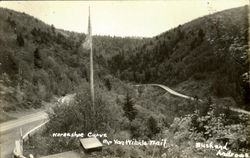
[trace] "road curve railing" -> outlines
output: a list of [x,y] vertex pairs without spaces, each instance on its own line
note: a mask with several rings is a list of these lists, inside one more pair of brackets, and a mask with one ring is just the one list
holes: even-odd
[[[29,136],[33,135],[33,134],[47,123],[49,122],[48,118],[46,121],[45,119],[45,122],[35,127],[22,136],[21,135],[21,139],[15,141],[15,146],[13,152],[13,157],[15,158],[27,158],[27,157],[24,156],[23,153],[23,142],[27,141],[29,138]],[[28,158],[29,158],[33,158],[33,156],[31,153]]]

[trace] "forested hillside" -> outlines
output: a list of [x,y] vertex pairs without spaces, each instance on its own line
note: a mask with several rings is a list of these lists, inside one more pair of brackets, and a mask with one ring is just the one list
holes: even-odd
[[[231,111],[229,107],[234,106],[241,108],[249,109],[249,63],[247,54],[248,48],[248,11],[247,6],[224,11],[197,19],[151,38],[143,38],[99,36],[93,36],[94,69],[96,97],[95,103],[96,109],[93,114],[89,91],[89,52],[81,47],[87,35],[79,33],[62,30],[49,25],[29,15],[2,8],[0,8],[0,103],[1,113],[26,108],[40,108],[44,102],[51,102],[54,97],[60,97],[72,93],[76,93],[75,98],[69,105],[57,102],[49,113],[49,121],[43,131],[30,138],[29,143],[24,145],[26,154],[32,153],[36,156],[46,155],[80,148],[78,138],[65,137],[55,138],[50,135],[55,132],[92,132],[107,133],[109,139],[118,139],[159,140],[164,138],[168,140],[165,148],[149,146],[121,146],[117,145],[105,146],[103,153],[97,153],[94,157],[106,156],[113,157],[150,157],[154,154],[159,157],[164,153],[169,157],[215,157],[215,151],[200,150],[195,147],[196,142],[212,142],[219,144],[228,143],[228,147],[236,153],[247,152],[250,144],[247,135],[247,119],[246,115]],[[139,89],[137,94],[133,85],[141,83],[157,83],[166,85],[184,94],[198,98],[194,100],[187,100],[169,94],[156,88],[146,87]]]
[[[1,107],[6,111],[13,110],[19,108],[41,107],[41,101],[48,101],[54,96],[61,96],[72,92],[81,84],[88,81],[89,53],[81,47],[86,35],[57,29],[53,26],[48,25],[39,20],[24,13],[21,13],[6,9],[0,8],[0,75],[2,83],[2,89],[4,92],[1,96]],[[109,71],[106,69],[107,65],[107,60],[109,59],[123,50],[132,50],[144,40],[133,38],[126,38],[106,36],[93,36],[94,43],[95,76],[97,85],[103,81],[105,82]]]
[[[248,49],[248,7],[242,7],[224,11],[197,19],[161,34],[152,38],[140,47],[134,49],[129,54],[125,50],[109,59],[109,67],[113,74],[122,79],[139,83],[157,83],[164,84],[169,86],[178,87],[178,84],[185,86],[190,89],[188,94],[197,95],[202,98],[211,95],[219,97],[233,97],[240,105],[249,104],[249,83],[243,81],[243,74],[249,71],[249,62],[247,53]],[[183,81],[188,81],[188,84],[192,82],[204,85],[200,90],[192,89],[191,85],[182,85]]]
[[[203,17],[163,33],[155,37],[139,39],[104,36],[94,36],[94,47],[95,73],[96,78],[102,78],[110,72],[120,79],[140,83],[158,83],[165,84],[169,86],[176,86],[185,81],[204,82],[210,94],[205,93],[200,93],[201,97],[208,95],[214,95],[218,97],[233,97],[239,104],[243,105],[249,103],[249,84],[243,81],[242,75],[247,72],[249,63],[247,59],[247,34],[248,28],[247,11],[247,7],[242,7]],[[52,95],[64,95],[71,92],[82,82],[88,79],[88,53],[80,47],[85,38],[85,35],[58,29],[28,15],[1,8],[0,13],[1,27],[0,31],[1,63],[0,72],[3,79],[13,87],[18,87],[20,98],[32,102],[39,104],[40,100],[49,100]]]

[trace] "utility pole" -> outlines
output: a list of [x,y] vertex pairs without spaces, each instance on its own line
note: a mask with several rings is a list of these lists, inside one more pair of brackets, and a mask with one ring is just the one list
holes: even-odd
[[89,51],[90,51],[90,56],[89,54],[90,60],[89,62],[90,66],[89,64],[90,72],[89,78],[90,88],[90,92],[92,108],[91,108],[94,116],[95,114],[95,104],[94,104],[95,102],[94,97],[95,99],[94,92],[94,80],[93,63],[93,53],[92,36],[91,20],[90,15],[90,6],[89,8],[88,25],[88,32],[86,36],[85,41],[82,45],[83,48]]
[[89,6],[89,10],[88,25],[88,34],[90,49],[90,89],[91,99],[93,112],[95,111],[94,98],[95,98],[94,95],[94,79],[93,64],[93,52],[92,37],[91,21],[90,14],[90,8]]

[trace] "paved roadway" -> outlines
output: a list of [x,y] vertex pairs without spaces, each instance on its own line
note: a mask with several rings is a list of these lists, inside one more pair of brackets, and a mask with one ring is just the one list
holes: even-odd
[[11,158],[12,153],[15,145],[15,140],[19,139],[20,137],[20,128],[22,129],[23,135],[30,130],[35,127],[41,124],[46,121],[48,117],[47,115],[44,111],[40,111],[38,112],[20,117],[16,120],[13,120],[6,122],[0,124],[0,157],[3,158]]
[[[47,120],[48,122],[48,116],[45,112],[41,110],[42,111],[35,112],[31,114],[27,114],[24,116],[19,116],[18,119],[5,122],[0,124],[0,158],[11,158],[12,153],[15,145],[15,140],[21,139],[20,138],[20,128],[22,128],[22,135],[24,135],[29,131],[31,131],[38,127],[39,125],[44,124]],[[75,94],[72,94],[61,97],[58,100],[59,103],[65,103],[67,104],[74,99]],[[50,105],[47,110],[53,106],[54,105]]]
[[[140,85],[134,85],[137,86],[152,86],[159,87],[163,89],[169,93],[175,96],[176,96],[187,99],[194,100],[195,100],[195,98],[190,96],[185,95],[177,92],[164,85],[158,84],[144,84]],[[242,109],[230,107],[230,110],[240,113],[244,113],[245,114],[250,115],[250,112]],[[199,101],[202,101],[200,98]]]

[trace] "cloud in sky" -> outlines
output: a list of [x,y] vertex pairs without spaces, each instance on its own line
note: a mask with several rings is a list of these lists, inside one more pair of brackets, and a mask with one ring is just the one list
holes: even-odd
[[135,36],[152,37],[170,29],[199,17],[209,14],[210,11],[218,11],[241,6],[248,4],[248,0],[167,0],[163,1],[0,1],[0,6],[29,14],[43,21],[48,24],[53,24],[55,27],[71,31],[82,32],[87,32],[88,5],[91,7],[91,16],[92,20],[93,34],[102,35],[129,36]]

